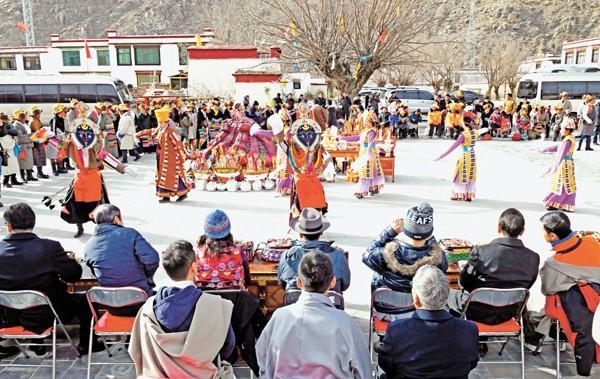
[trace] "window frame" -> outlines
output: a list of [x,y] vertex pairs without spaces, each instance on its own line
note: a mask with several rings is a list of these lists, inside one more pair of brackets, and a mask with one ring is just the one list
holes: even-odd
[[[81,49],[64,49],[62,50],[61,51],[62,59],[62,63],[63,67],[81,67]],[[66,58],[65,54],[67,53],[77,53],[77,58],[78,64],[66,64],[65,58]],[[73,58],[76,56],[74,55],[71,57]]]
[[575,54],[575,64],[584,64],[585,62],[586,54],[585,50],[578,50]]
[[[41,59],[39,54],[25,54],[27,55],[23,55],[22,60],[23,58],[23,66],[24,70],[41,70]],[[32,59],[32,58],[37,60],[37,68],[33,67],[28,68],[26,62],[27,60]]]
[[[132,66],[133,62],[133,58],[131,52],[131,46],[115,46],[116,51],[117,63],[118,66]],[[129,63],[122,63],[121,58],[120,51],[122,50],[127,50],[128,52],[129,59]]]
[[593,50],[592,48],[591,63],[600,63],[600,48],[594,48]]
[[[97,66],[102,67],[110,66],[110,53],[109,49],[103,48],[97,48],[96,51],[96,60]],[[101,65],[100,60],[101,54],[102,52],[102,56],[105,60],[106,58],[106,63]]]
[[[134,52],[133,57],[134,55],[135,65],[138,66],[159,66],[161,65],[161,61],[160,46],[134,46],[133,48]],[[138,53],[139,50],[151,50],[149,49],[155,50],[157,53],[158,62],[156,63],[141,63],[139,62]]]
[[[24,102],[24,89],[23,85],[19,84],[3,84],[1,85],[0,86],[0,103],[7,104],[23,104]],[[7,101],[7,95],[6,87],[20,87],[20,91],[14,91],[13,94],[20,94],[20,100],[16,101],[12,100],[13,101]]]
[[565,52],[565,64],[573,64],[575,60],[575,55],[574,51],[567,51],[569,52]]
[[[136,76],[136,82],[138,87],[144,85],[152,83],[160,83],[160,80],[162,72],[160,71],[137,71],[135,72]],[[157,78],[157,81],[152,81],[140,83],[140,77],[152,77]]]
[[8,61],[12,62],[11,67],[7,68],[4,68],[2,64],[0,62],[0,71],[13,71],[17,70],[16,59],[16,55],[14,54],[1,54],[0,57],[0,61],[8,60]]

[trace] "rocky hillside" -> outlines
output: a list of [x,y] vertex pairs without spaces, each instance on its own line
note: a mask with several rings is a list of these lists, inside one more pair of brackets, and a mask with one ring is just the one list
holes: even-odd
[[[93,38],[104,35],[104,29],[115,28],[122,33],[137,34],[194,33],[205,27],[215,28],[218,39],[226,43],[248,43],[263,42],[263,38],[257,35],[253,26],[257,22],[249,16],[251,10],[265,18],[273,17],[265,3],[258,0],[191,0],[181,1],[159,0],[64,0],[60,1],[32,0],[34,25],[37,44],[47,44],[50,33],[59,33],[65,37],[80,38]],[[433,26],[431,37],[444,36],[451,40],[470,40],[473,46],[481,48],[491,48],[498,39],[513,38],[522,42],[524,48],[533,53],[550,52],[559,53],[563,40],[583,37],[600,36],[600,23],[593,21],[600,19],[600,7],[594,5],[594,1],[579,0],[438,0],[436,8],[430,12],[446,21]],[[21,0],[0,0],[0,44],[6,46],[25,44],[24,34],[15,27],[22,19]],[[469,21],[474,20],[474,27],[469,34]]]

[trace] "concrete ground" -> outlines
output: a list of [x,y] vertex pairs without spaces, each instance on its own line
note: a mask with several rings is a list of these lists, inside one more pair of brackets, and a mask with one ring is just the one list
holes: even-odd
[[[347,309],[367,331],[371,272],[361,261],[361,255],[373,238],[396,217],[404,217],[407,209],[422,201],[429,201],[435,210],[434,217],[436,238],[453,237],[464,238],[477,244],[495,238],[497,219],[502,210],[512,206],[520,209],[526,217],[527,229],[523,238],[526,245],[539,253],[543,261],[550,255],[548,246],[542,238],[538,219],[545,211],[541,202],[549,190],[550,177],[540,177],[552,163],[555,156],[538,153],[545,141],[516,142],[501,140],[479,142],[476,147],[478,164],[477,199],[471,203],[449,201],[451,186],[450,180],[457,151],[439,163],[432,160],[451,145],[451,140],[422,138],[418,140],[399,141],[396,153],[396,183],[388,182],[379,197],[357,200],[352,195],[355,187],[339,177],[336,183],[324,185],[330,210],[328,218],[332,225],[323,237],[332,240],[350,252],[352,283],[345,295]],[[154,156],[143,156],[140,161],[129,165],[135,176],[108,171],[104,174],[111,202],[121,207],[125,224],[135,228],[159,251],[178,238],[194,241],[201,234],[204,217],[211,208],[223,208],[232,219],[232,232],[236,239],[259,241],[287,235],[288,199],[276,197],[274,192],[224,193],[192,191],[188,199],[181,203],[159,204],[153,192]],[[60,241],[66,249],[81,255],[85,244],[93,230],[93,224],[85,224],[86,234],[78,240],[72,238],[75,228],[60,220],[58,207],[51,211],[42,205],[41,198],[68,185],[70,174],[16,188],[2,190],[2,200],[5,206],[22,200],[33,206],[38,217],[36,231],[40,235]],[[575,152],[577,182],[577,212],[570,215],[574,229],[585,230],[600,229],[600,146],[595,152]],[[526,378],[554,378],[554,355],[549,345],[539,357],[526,352]],[[480,365],[471,374],[471,378],[511,378],[520,376],[518,365]],[[130,366],[100,366],[94,372],[94,378],[124,378],[135,377]],[[60,377],[80,378],[85,376],[85,358],[59,364]],[[48,369],[6,369],[0,372],[2,378],[48,377]],[[543,302],[538,281],[532,290],[529,309],[541,309]],[[517,358],[518,344],[511,343],[502,358]],[[562,366],[563,377],[574,377],[576,367],[572,364]],[[160,269],[155,278],[159,285],[168,283],[165,273]],[[574,362],[572,352],[562,354],[562,362]],[[484,361],[498,358],[493,346]],[[600,377],[600,366],[596,366],[593,373]],[[98,353],[99,360],[106,358],[105,353]]]

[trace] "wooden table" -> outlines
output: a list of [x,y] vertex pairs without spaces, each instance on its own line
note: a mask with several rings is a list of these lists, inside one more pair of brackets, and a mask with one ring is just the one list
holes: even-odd
[[382,167],[384,175],[384,177],[391,177],[393,183],[394,181],[395,183],[395,157],[393,156],[390,157],[380,156],[380,160]]
[[359,153],[358,149],[352,149],[350,150],[327,150],[327,151],[331,157],[335,158],[356,159],[358,158]]

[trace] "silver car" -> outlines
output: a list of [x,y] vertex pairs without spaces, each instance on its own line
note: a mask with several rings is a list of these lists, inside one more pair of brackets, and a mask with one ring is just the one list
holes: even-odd
[[389,99],[387,100],[391,103],[392,101],[401,100],[403,104],[407,105],[410,111],[412,112],[418,109],[424,114],[427,114],[435,100],[435,96],[433,92],[427,90],[415,88],[404,87],[393,90]]

